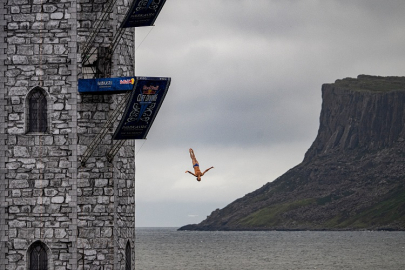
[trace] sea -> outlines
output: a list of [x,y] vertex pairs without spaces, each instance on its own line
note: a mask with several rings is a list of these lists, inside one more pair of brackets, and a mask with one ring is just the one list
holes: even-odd
[[273,269],[278,270],[307,269],[336,270],[348,269],[359,270],[405,270],[405,232],[381,231],[338,231],[334,232],[316,231],[232,231],[228,232],[220,231],[203,232],[195,231],[177,231],[177,228],[136,228],[135,270],[260,270]]

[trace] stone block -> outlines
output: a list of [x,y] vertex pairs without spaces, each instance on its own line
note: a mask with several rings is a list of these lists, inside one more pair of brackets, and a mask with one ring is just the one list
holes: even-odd
[[21,100],[20,97],[16,97],[14,95],[11,99],[12,106],[13,105],[15,105],[20,104]]
[[43,44],[45,45],[41,45],[41,49],[40,49],[43,55],[44,54],[49,55],[53,53],[53,45],[51,44]]
[[94,239],[96,235],[94,229],[83,228],[79,228],[78,231],[78,236],[81,238],[85,238],[83,239],[78,239],[78,247],[84,246],[87,248],[91,247],[90,246],[89,241],[86,239]]
[[50,17],[51,19],[58,20],[63,19],[64,15],[64,13],[60,12],[55,12],[51,14]]
[[8,134],[24,134],[24,130],[25,129],[21,128],[14,127],[12,128],[7,129]]
[[18,6],[11,6],[10,10],[11,14],[15,14],[20,13],[20,7]]
[[108,248],[110,243],[111,243],[111,240],[108,238],[98,238],[93,240],[93,247],[96,248],[100,249],[104,249]]
[[104,187],[108,186],[108,181],[109,183],[108,179],[96,179],[95,182],[95,187]]
[[60,204],[64,202],[65,198],[62,196],[55,196],[57,197],[52,197],[51,202],[54,203]]
[[19,168],[20,166],[21,168],[21,164],[18,162],[11,162],[6,164],[6,168],[10,170],[15,170]]
[[45,222],[45,227],[54,228],[58,228],[60,227],[60,223],[55,221],[49,221]]
[[12,58],[12,63],[16,65],[25,65],[29,64],[29,61],[27,56],[23,55],[13,55]]
[[31,158],[19,158],[18,161],[25,165],[35,165],[35,159]]
[[45,196],[52,197],[58,194],[58,191],[55,189],[51,189],[49,188],[44,190]]
[[9,263],[15,263],[21,260],[24,257],[21,254],[17,253],[13,254],[9,254],[8,257]]
[[71,164],[69,161],[65,160],[61,160],[59,163],[59,168],[70,168]]
[[45,38],[44,39],[44,43],[47,44],[55,44],[59,43],[59,39],[57,38],[51,37],[47,37]]
[[106,211],[106,207],[103,205],[96,205],[93,210],[94,213],[105,213]]
[[48,229],[45,229],[44,236],[44,238],[53,238],[54,234],[54,229],[50,228],[46,228]]
[[42,12],[37,14],[36,15],[36,19],[37,21],[46,22],[50,20],[50,18],[49,14],[43,13]]
[[111,196],[114,195],[114,189],[112,188],[104,188],[104,194],[107,195]]
[[42,180],[35,180],[34,183],[35,188],[42,189],[49,186],[49,182],[51,181],[47,180],[44,180],[40,179]]
[[10,220],[12,221],[9,221],[8,225],[10,226],[8,227],[15,228],[25,228],[27,224],[25,221],[14,220]]
[[28,181],[26,180],[12,180],[11,182],[10,180],[9,188],[13,189],[17,189],[28,188],[29,186]]
[[71,196],[67,194],[65,199],[65,203],[70,203],[72,201],[72,197]]
[[33,189],[32,196],[37,198],[37,204],[42,205],[50,205],[50,198],[48,197],[43,197],[43,191],[38,189],[35,189],[34,191]]
[[[62,261],[66,261],[70,259],[71,258],[71,254],[67,252],[61,252],[59,256],[59,260]],[[61,266],[59,267],[63,270],[67,269],[64,266]]]
[[77,199],[77,203],[80,204],[88,204],[95,205],[97,203],[97,199],[93,197],[78,197]]
[[45,23],[43,22],[38,22],[38,21],[34,23],[33,24],[31,28],[35,30],[41,30],[45,29]]
[[42,214],[46,213],[46,209],[45,206],[39,205],[38,205],[34,207],[32,211],[35,214]]
[[101,261],[105,261],[106,258],[104,254],[98,253],[97,256],[97,260]]
[[113,231],[111,227],[105,227],[101,229],[101,237],[105,237],[107,238],[112,236],[112,231]]
[[18,22],[34,22],[35,20],[35,15],[33,14],[14,14],[16,15],[12,15],[12,20]]
[[55,238],[59,239],[61,238],[65,238],[67,234],[66,230],[64,229],[56,229],[55,228],[54,233]]
[[95,196],[99,196],[103,195],[103,188],[94,188],[93,191],[93,195]]
[[106,204],[110,203],[110,197],[108,196],[98,196],[97,199],[97,203],[100,204]]
[[27,93],[27,88],[25,87],[13,87],[9,88],[9,95],[12,96],[25,96]]
[[31,206],[23,205],[21,208],[21,213],[30,213],[31,211]]
[[[8,38],[7,39],[7,43],[10,44],[25,44],[25,38],[21,37],[13,36]],[[18,25],[16,24],[9,24],[9,27],[13,27],[13,25]]]
[[21,46],[17,46],[17,54],[22,55],[33,55],[34,53],[34,46],[32,45],[19,45]]
[[33,228],[21,228],[19,229],[18,230],[18,237],[22,239],[26,239],[31,240],[29,239],[34,239],[34,233],[35,229]]
[[31,8],[31,12],[34,13],[41,13],[42,11],[42,6],[40,5],[32,5]]
[[10,77],[15,77],[19,75],[20,73],[21,75],[21,70],[16,68],[15,69],[11,69],[6,71],[5,76]]
[[53,109],[56,110],[63,110],[64,108],[64,103],[54,103],[53,105]]
[[14,153],[14,157],[30,157],[30,155],[27,147],[19,146],[14,146],[13,153]]
[[64,54],[66,52],[67,48],[66,49],[65,45],[61,44],[58,44],[54,45],[54,53],[58,55]]
[[20,208],[15,206],[10,206],[8,210],[10,214],[13,214],[20,213]]
[[9,114],[8,116],[8,120],[12,121],[16,121],[20,120],[20,115],[18,114]]

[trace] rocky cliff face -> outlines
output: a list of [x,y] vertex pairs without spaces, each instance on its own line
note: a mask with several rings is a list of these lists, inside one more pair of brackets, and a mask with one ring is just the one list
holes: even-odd
[[372,150],[376,150],[393,146],[396,142],[404,140],[405,136],[404,124],[405,116],[404,111],[405,107],[405,77],[377,77],[361,75],[356,79],[349,79],[339,80],[332,84],[327,84],[323,85],[322,92],[323,102],[320,120],[320,126],[318,135],[315,141],[306,154],[305,160],[309,160],[336,150],[341,151],[365,149]]
[[349,230],[368,229],[405,230],[405,86],[405,77],[381,77],[361,75],[356,79],[349,78],[337,81],[333,84],[325,84],[322,88],[323,101],[318,134],[312,145],[305,155],[303,162],[290,170],[276,180],[237,200],[220,210],[216,210],[205,220],[198,224],[184,226],[179,230]]

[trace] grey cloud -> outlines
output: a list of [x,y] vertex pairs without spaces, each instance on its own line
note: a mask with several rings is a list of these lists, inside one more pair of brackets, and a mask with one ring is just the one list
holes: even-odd
[[[154,175],[163,179],[154,179],[168,186],[177,179],[177,174],[188,160],[187,151],[189,147],[213,150],[206,155],[216,155],[215,149],[232,158],[232,149],[241,148],[246,154],[246,163],[258,163],[254,148],[275,149],[281,145],[295,145],[297,153],[289,153],[289,157],[301,159],[316,136],[321,105],[321,87],[323,83],[331,83],[338,79],[365,74],[387,76],[402,76],[405,69],[403,30],[405,26],[404,1],[355,0],[302,1],[236,0],[169,0],[163,9],[152,32],[148,29],[137,29],[137,44],[142,43],[136,53],[136,74],[144,76],[172,76],[172,83],[165,101],[151,129],[144,149],[147,153],[141,163],[145,172],[144,177],[149,177],[147,171],[157,172],[153,164],[166,164],[169,171]],[[251,187],[241,179],[229,179],[229,190],[234,190],[232,183],[240,181],[239,188],[252,192]],[[271,160],[276,160],[286,152],[281,149],[264,155]],[[165,149],[184,154],[171,158],[163,158],[161,154]],[[136,189],[147,192],[141,178]],[[274,180],[259,176],[257,183]],[[231,167],[231,161],[225,160],[221,167]],[[201,193],[201,203],[210,203]],[[255,175],[256,172],[243,171],[243,175]],[[147,196],[158,201],[157,195],[152,193]],[[180,192],[176,190],[176,195],[181,196]]]

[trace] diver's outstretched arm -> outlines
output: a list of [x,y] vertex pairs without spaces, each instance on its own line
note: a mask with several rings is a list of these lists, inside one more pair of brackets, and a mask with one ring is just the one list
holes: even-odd
[[195,174],[189,171],[184,172],[187,173],[189,173],[196,177],[197,177]]
[[211,169],[215,167],[211,167],[207,169],[202,173],[202,176]]

